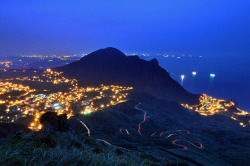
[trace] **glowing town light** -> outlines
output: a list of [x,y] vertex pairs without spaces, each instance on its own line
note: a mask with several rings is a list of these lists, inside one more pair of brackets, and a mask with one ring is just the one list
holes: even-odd
[[196,76],[197,72],[192,72],[192,75],[195,76]]
[[214,76],[216,75],[211,73],[210,76],[212,78],[216,77]]
[[[80,113],[87,115],[93,112],[98,111],[102,109],[110,106],[109,102],[105,100],[105,103],[99,105],[99,107],[92,104],[98,99],[105,98],[107,94],[104,94],[104,91],[112,89],[115,93],[115,97],[111,103],[113,105],[115,105],[126,100],[128,93],[123,93],[134,88],[130,87],[116,86],[115,85],[103,86],[94,88],[92,87],[82,88],[84,87],[78,87],[77,80],[73,79],[73,80],[60,76],[63,72],[56,72],[49,69],[43,72],[40,76],[25,77],[21,78],[17,78],[17,80],[26,81],[46,82],[57,83],[65,83],[67,82],[74,87],[69,88],[69,92],[64,92],[49,93],[48,96],[43,94],[38,94],[34,93],[38,89],[30,89],[30,86],[25,86],[21,84],[16,84],[9,82],[4,82],[0,81],[0,95],[5,94],[11,91],[25,91],[25,93],[21,95],[23,98],[22,100],[18,100],[10,101],[9,99],[5,101],[0,99],[0,104],[6,104],[6,113],[16,111],[21,112],[20,117],[25,117],[30,115],[34,117],[33,121],[30,125],[29,128],[33,130],[38,130],[42,128],[39,122],[40,115],[48,111],[52,108],[59,115],[65,113],[67,114],[67,118],[74,116],[74,112],[70,109],[71,103],[78,102],[82,102],[82,106],[83,105],[87,106]],[[15,119],[18,119],[19,115],[15,115],[15,118],[11,117],[4,116],[0,116],[0,122],[4,121],[9,122],[15,122]],[[87,94],[84,94],[84,92],[89,92],[95,91],[100,93],[100,96],[96,96],[89,99]],[[88,98],[87,101],[81,101],[83,97]],[[40,112],[39,108],[44,107],[44,111]],[[26,105],[30,105],[30,108],[26,108],[25,104]],[[11,108],[16,105],[15,109]],[[123,130],[124,133],[128,131]],[[12,79],[5,79],[8,80],[14,80]],[[112,97],[112,95],[108,97]],[[40,89],[46,91],[46,90]]]
[[85,111],[84,113],[85,115],[90,114],[91,114],[91,111]]

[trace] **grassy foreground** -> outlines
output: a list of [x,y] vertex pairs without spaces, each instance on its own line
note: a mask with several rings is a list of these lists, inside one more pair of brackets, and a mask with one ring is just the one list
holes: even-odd
[[35,133],[23,135],[17,133],[8,138],[0,139],[0,165],[35,165],[39,166],[46,165],[72,165],[89,165],[100,166],[123,165],[134,165],[138,166],[143,165],[152,165],[153,162],[145,158],[140,152],[127,150],[112,146],[106,146],[96,142],[93,138],[87,137],[85,134],[68,132],[62,133],[59,132],[52,135],[45,133]]

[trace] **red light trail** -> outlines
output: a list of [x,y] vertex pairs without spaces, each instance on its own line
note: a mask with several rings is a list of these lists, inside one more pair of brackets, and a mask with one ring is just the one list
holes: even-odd
[[[196,148],[201,149],[205,148],[204,147],[201,143],[197,141],[186,137],[180,134],[179,132],[184,132],[188,134],[190,134],[191,133],[187,130],[177,130],[173,131],[169,130],[165,130],[165,131],[160,132],[159,137],[162,137],[164,139],[168,139],[173,136],[179,136],[183,138],[180,138],[174,139],[170,142],[174,145],[181,147],[182,148],[178,148],[168,149],[171,150],[183,149],[186,150],[190,148],[181,143],[176,143],[180,141],[186,142],[192,145]],[[140,106],[140,103],[134,107],[138,110],[144,112],[143,119],[144,120],[140,122],[138,126],[138,133],[142,136],[143,136],[141,132],[141,125],[146,121],[147,117],[147,112],[144,110],[138,107],[139,104]],[[90,130],[87,125],[78,118],[78,119],[82,125],[86,128],[88,132],[88,136],[90,136]],[[129,131],[126,129],[122,128],[119,130],[121,134],[125,134],[126,131],[126,134],[130,135]],[[107,141],[103,139],[99,139],[93,138],[97,141],[99,141],[103,142],[108,145],[113,145]],[[158,132],[156,131],[150,136],[158,135]],[[167,134],[167,133],[169,134],[165,137],[162,136],[165,134]],[[122,148],[121,146],[120,148]]]
[[[188,147],[184,145],[179,143],[179,144],[175,142],[178,141],[184,141],[189,143],[195,147],[201,149],[203,149],[203,145],[199,142],[194,140],[191,141],[194,141],[192,142],[186,139],[175,139],[177,140],[173,140],[172,143],[172,144],[180,146],[184,147],[182,148],[184,149],[188,149]],[[193,143],[194,142],[198,143],[200,145],[198,146]]]
[[143,121],[139,123],[138,128],[138,133],[142,136],[143,136],[141,132],[141,124],[145,122],[146,121],[146,117],[147,115],[146,111],[145,111],[137,106],[141,104],[140,102],[139,104],[135,106],[135,109],[140,111],[144,112],[144,117]]
[[143,121],[139,123],[138,127],[138,131],[141,136],[142,136],[140,129],[141,131],[141,124],[145,122],[146,120],[146,110],[144,113],[144,117]]

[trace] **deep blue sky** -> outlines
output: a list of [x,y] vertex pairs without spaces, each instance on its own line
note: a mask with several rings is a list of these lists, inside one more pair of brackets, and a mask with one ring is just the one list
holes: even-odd
[[125,52],[136,52],[163,53],[203,55],[218,56],[250,56],[250,0],[140,0],[101,0],[97,1],[73,0],[0,0],[0,56],[6,55],[29,54],[64,54],[87,53],[103,47],[111,46],[116,47]]

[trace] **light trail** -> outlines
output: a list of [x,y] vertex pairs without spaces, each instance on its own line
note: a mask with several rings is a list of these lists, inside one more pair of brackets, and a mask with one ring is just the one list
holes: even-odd
[[166,137],[164,138],[169,138],[174,135],[179,135],[181,134],[174,133],[172,134],[170,134]]
[[141,104],[142,103],[140,103],[136,105],[135,108],[135,109],[143,112],[145,111],[137,106]]
[[161,132],[159,136],[161,137],[163,134],[168,132],[170,131],[163,131],[165,132]]
[[[163,138],[169,138],[174,135],[180,136],[185,138],[187,138],[183,136],[179,133],[171,133],[167,136]],[[187,131],[188,134],[190,132],[186,130],[185,130],[174,130],[177,131]],[[165,133],[167,132],[163,132],[161,133]],[[171,130],[170,132],[172,132]]]
[[139,123],[138,127],[138,131],[141,136],[142,136],[140,129],[141,131],[141,124],[145,122],[146,120],[146,110],[144,113],[144,117],[143,121]]
[[126,131],[126,134],[130,135],[129,131],[126,129],[121,129],[120,128],[120,132],[123,134],[124,134],[123,131],[124,130]]
[[107,144],[112,146],[112,144],[105,140],[101,139],[96,139],[97,141],[101,141]]
[[125,130],[128,135],[130,135],[130,134],[126,128]]
[[188,147],[182,144],[179,144],[175,142],[178,141],[184,141],[189,143],[195,147],[201,149],[203,149],[204,148],[202,144],[200,142],[193,140],[191,140],[199,144],[199,146],[196,145],[192,142],[186,139],[175,139],[177,140],[173,140],[172,143],[172,144],[184,147],[184,149],[188,149]]
[[184,145],[176,143],[176,141],[179,141],[177,140],[173,140],[171,143],[174,145],[180,146],[184,148],[182,149],[186,149],[184,150],[188,149],[188,147]]
[[141,124],[145,122],[146,121],[146,117],[147,115],[146,111],[145,111],[137,106],[141,104],[140,102],[139,104],[135,106],[135,109],[140,111],[144,112],[144,117],[143,121],[139,123],[138,128],[138,133],[142,136],[143,136],[141,132]]
[[[87,125],[78,118],[78,119],[81,123],[87,130],[88,132],[88,136],[90,136],[90,130]],[[113,146],[112,144],[105,140],[101,139],[94,138],[95,140],[103,142],[108,145]],[[125,131],[129,134],[126,128]],[[120,129],[120,131],[121,131],[121,130]]]
[[[88,132],[88,136],[90,136],[90,130],[87,125],[78,118],[78,119],[81,123],[87,130]],[[105,140],[101,139],[94,138],[95,140],[103,142],[108,145],[113,146],[112,144]],[[128,133],[127,129],[124,130]],[[121,130],[120,129],[120,131],[121,131]]]
[[86,128],[88,132],[88,136],[90,136],[90,132],[91,134],[90,130],[86,124],[79,119],[78,119],[82,125]]
[[124,129],[120,129],[120,133],[124,134],[123,133],[123,131],[122,130]]
[[[159,136],[162,137],[163,135],[164,134],[169,132],[169,133],[166,137],[163,138],[167,139],[173,136],[179,136],[184,138],[182,139],[175,139],[170,142],[174,145],[176,145],[184,148],[180,148],[185,150],[190,148],[188,148],[188,147],[180,143],[177,143],[177,141],[183,141],[187,142],[197,148],[202,149],[205,147],[199,142],[195,140],[188,138],[184,136],[177,132],[186,132],[188,134],[190,133],[189,130],[175,130],[176,133],[170,133],[170,132],[174,132],[172,131],[165,131],[161,132]],[[198,147],[195,143],[199,144],[199,145]]]
[[[189,143],[195,147],[201,149],[203,149],[204,148],[202,144],[199,142],[195,140],[185,137],[182,135],[178,133],[172,133],[170,134],[166,137],[164,138],[169,138],[174,135],[180,136],[184,138],[185,139],[176,139],[171,142],[171,143],[175,145],[182,146],[184,150],[185,149],[188,149],[188,147],[182,144],[178,143],[175,142],[178,141],[184,141]],[[184,131],[189,134],[190,132],[187,130],[175,130],[178,131],[182,131],[182,132]],[[198,143],[200,145],[198,146],[196,145],[192,142]]]
[[184,131],[189,134],[190,132],[187,130],[174,130],[176,131],[180,131],[184,132]]
[[[187,130],[174,130],[177,132],[185,132],[189,134],[190,132]],[[161,137],[163,134],[170,132],[173,132],[171,131],[167,131],[169,130],[161,132],[159,136]],[[176,134],[175,132],[176,135],[181,135],[178,133]],[[165,138],[166,138],[166,137],[165,136]]]
[[[203,149],[204,147],[201,143],[195,140],[182,136],[179,132],[184,132],[188,134],[190,134],[190,131],[188,130],[177,130],[173,131],[169,130],[165,130],[165,131],[160,132],[159,137],[159,139],[164,135],[162,134],[169,133],[164,139],[167,139],[173,136],[177,136],[184,137],[181,139],[175,139],[171,141],[172,144],[183,148],[181,148],[182,149],[186,150],[190,148],[189,147],[184,145],[185,144],[177,143],[179,141],[183,141],[187,142],[196,148]],[[141,103],[140,103],[134,107],[135,109],[143,112],[144,113],[144,117],[143,121],[139,123],[138,128],[138,133],[142,136],[143,136],[141,132],[141,126],[146,120],[147,116],[147,112],[144,110],[138,107]],[[124,130],[128,133],[127,129],[120,129],[120,131],[123,135],[124,134],[123,130]],[[152,135],[151,133],[151,137],[159,133],[156,130]],[[180,149],[180,148],[176,148],[172,150],[179,149]],[[198,146],[196,145],[199,144]],[[174,132],[176,133],[173,133]]]
[[151,136],[151,137],[155,135],[157,132],[158,131],[154,132]]

